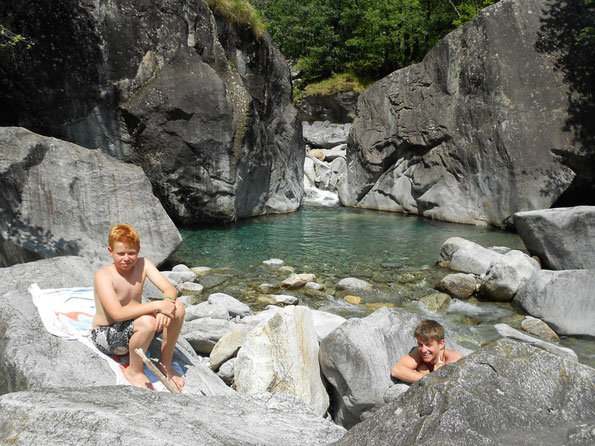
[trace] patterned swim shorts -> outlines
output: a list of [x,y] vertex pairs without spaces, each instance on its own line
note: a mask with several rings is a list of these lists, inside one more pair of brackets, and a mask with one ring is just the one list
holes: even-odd
[[123,355],[129,352],[129,341],[133,333],[134,325],[134,320],[128,320],[119,322],[106,326],[101,326],[91,330],[91,338],[95,345],[102,353],[110,355]]

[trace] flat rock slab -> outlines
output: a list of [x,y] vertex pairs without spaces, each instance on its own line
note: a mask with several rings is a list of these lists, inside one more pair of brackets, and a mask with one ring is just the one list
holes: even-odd
[[0,397],[0,443],[30,445],[96,445],[100,444],[177,446],[198,444],[203,446],[228,445],[246,446],[251,445],[325,445],[341,437],[345,430],[318,416],[297,398],[288,395],[268,394],[221,397],[201,397],[178,395],[119,386],[81,389],[50,389],[12,393]]

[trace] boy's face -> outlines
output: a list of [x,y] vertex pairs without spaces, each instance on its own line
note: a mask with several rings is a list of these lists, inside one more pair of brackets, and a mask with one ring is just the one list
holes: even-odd
[[108,248],[109,253],[112,258],[117,269],[128,271],[136,264],[140,247],[128,245],[122,242],[115,242],[113,248],[109,247]]
[[422,359],[425,363],[436,363],[438,359],[441,350],[444,348],[445,342],[444,340],[439,341],[432,339],[423,340],[418,338],[417,341],[418,349],[421,355]]

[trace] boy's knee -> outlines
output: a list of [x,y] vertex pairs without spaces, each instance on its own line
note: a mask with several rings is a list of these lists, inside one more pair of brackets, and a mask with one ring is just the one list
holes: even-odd
[[134,331],[155,332],[155,317],[151,315],[144,315],[134,320]]
[[185,315],[185,307],[183,303],[181,301],[177,300],[176,301],[176,318],[179,319],[183,320]]

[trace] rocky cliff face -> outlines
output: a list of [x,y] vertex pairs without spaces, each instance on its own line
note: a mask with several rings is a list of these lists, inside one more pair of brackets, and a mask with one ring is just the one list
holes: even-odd
[[159,198],[175,220],[188,224],[212,220],[230,220],[273,212],[286,212],[296,210],[302,200],[304,147],[297,113],[291,102],[289,71],[284,60],[267,35],[257,41],[250,30],[215,18],[202,0],[190,0],[97,2],[82,0],[55,3],[41,0],[26,3],[0,2],[0,14],[6,26],[30,37],[36,44],[29,50],[19,47],[1,49],[0,69],[4,77],[0,87],[0,125],[18,125],[43,134],[68,140],[89,148],[97,148],[118,158],[142,166]]
[[504,0],[482,11],[476,19],[445,37],[421,63],[395,72],[375,84],[359,97],[357,117],[353,126],[347,151],[348,175],[340,190],[341,202],[350,206],[415,213],[433,218],[459,222],[510,226],[514,212],[551,207],[573,183],[592,184],[584,178],[592,178],[593,172],[581,172],[574,167],[589,148],[578,132],[587,121],[576,122],[577,114],[570,97],[579,93],[560,66],[562,49],[543,28],[565,25],[556,21],[562,6],[543,0]]

